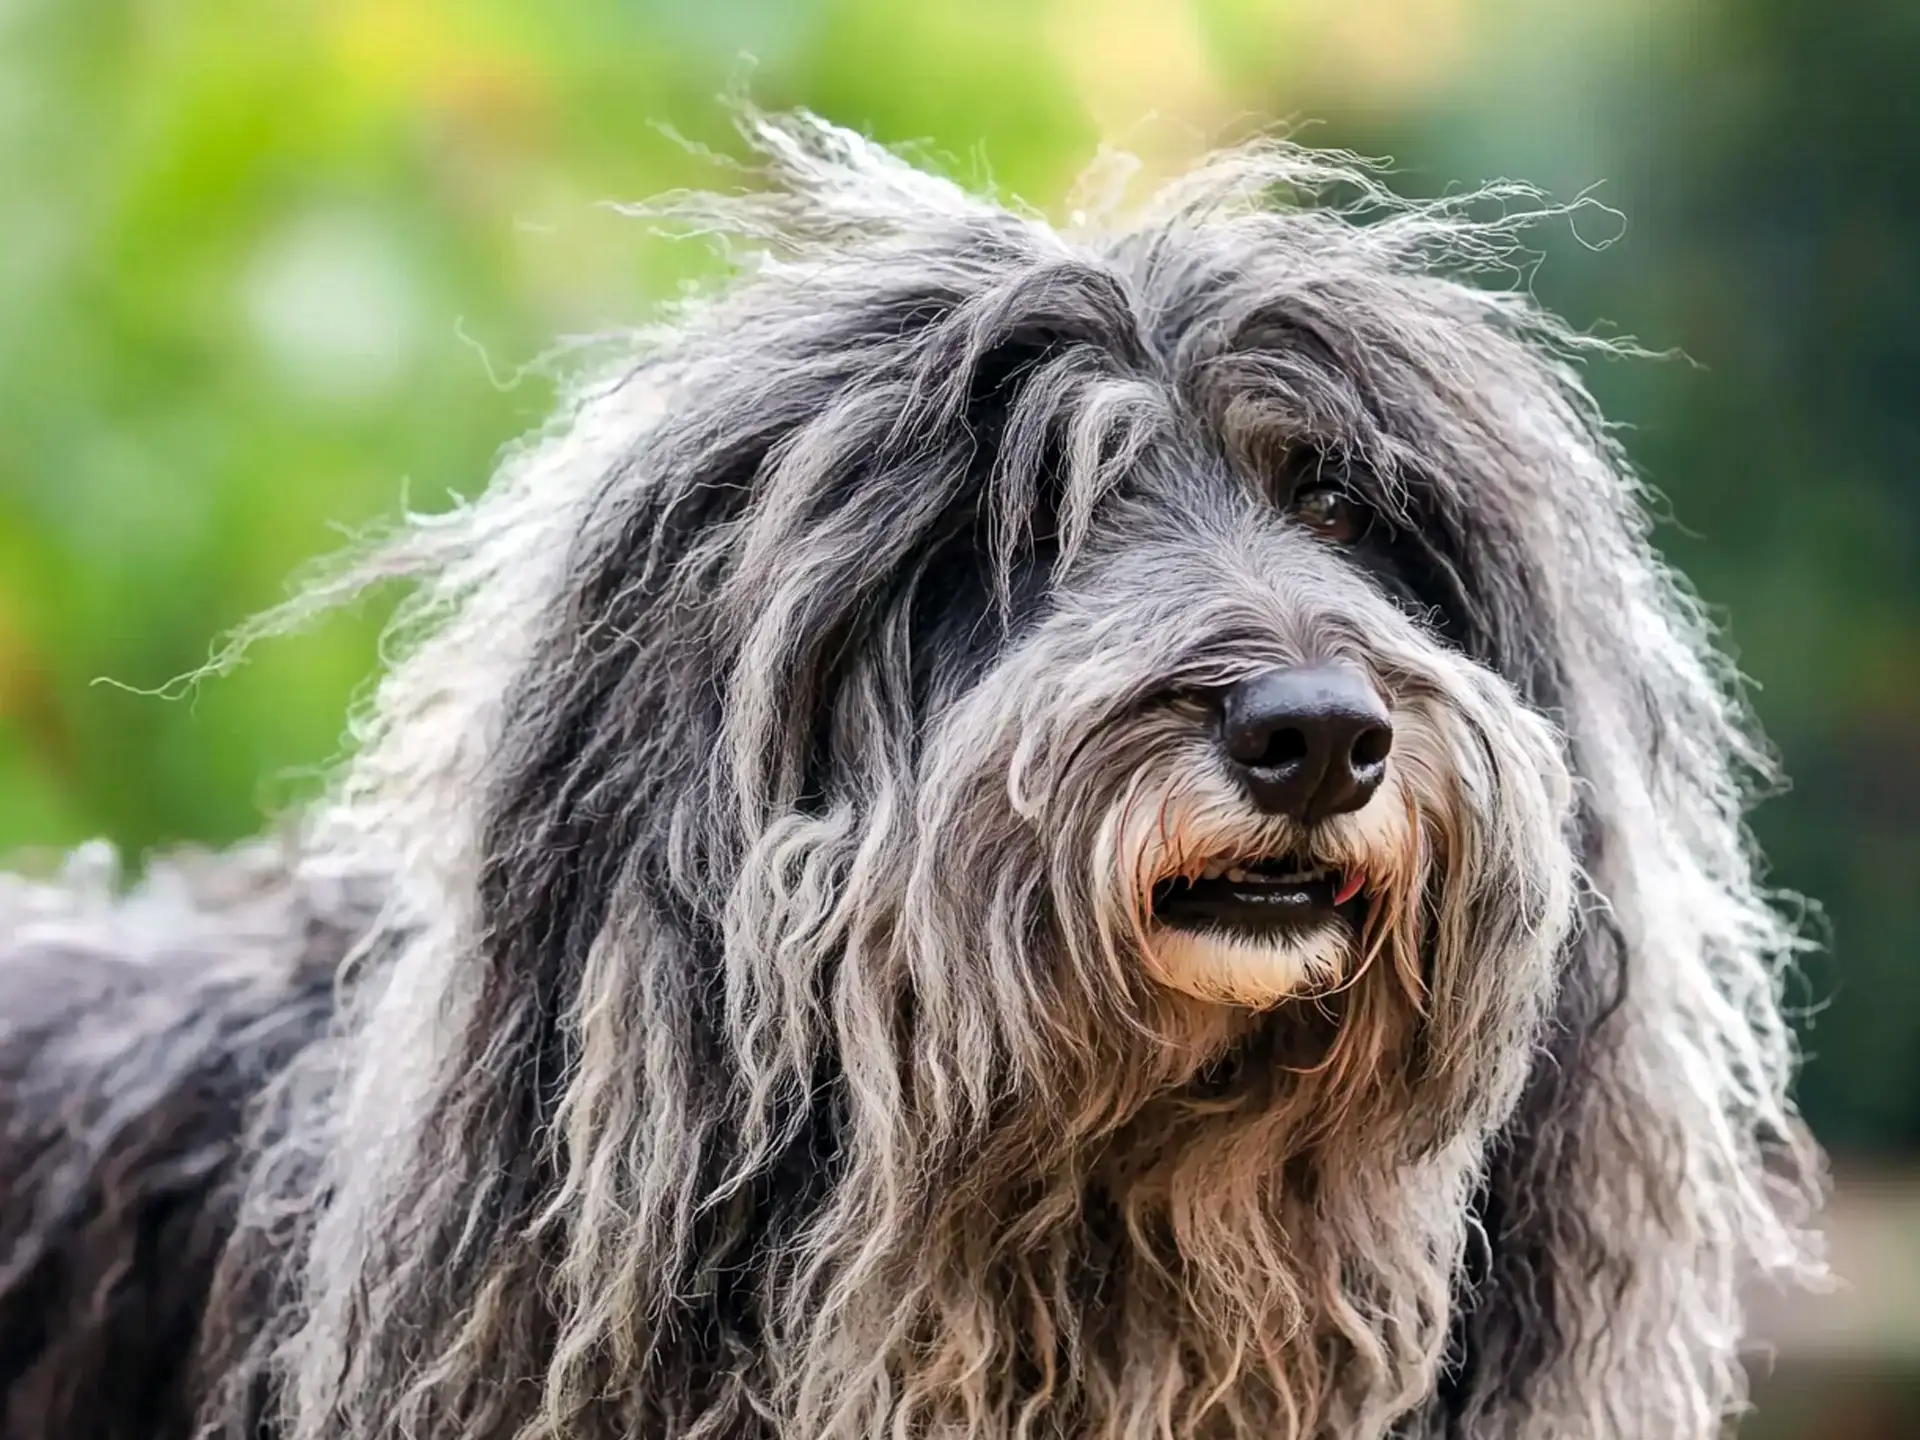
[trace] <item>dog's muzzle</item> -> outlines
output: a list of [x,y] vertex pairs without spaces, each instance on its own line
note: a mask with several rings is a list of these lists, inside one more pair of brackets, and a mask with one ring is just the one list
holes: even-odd
[[1290,821],[1303,842],[1290,853],[1226,856],[1209,861],[1199,873],[1170,878],[1155,886],[1151,911],[1161,925],[1279,943],[1339,921],[1356,930],[1365,910],[1363,870],[1333,867],[1315,854],[1311,838],[1317,825],[1364,807],[1382,784],[1393,736],[1390,713],[1368,680],[1355,669],[1334,664],[1273,669],[1250,676],[1217,697],[1219,743],[1242,790],[1262,813]]

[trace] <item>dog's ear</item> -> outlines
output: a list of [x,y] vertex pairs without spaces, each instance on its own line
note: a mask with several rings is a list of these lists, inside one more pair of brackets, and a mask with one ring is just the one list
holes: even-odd
[[[366,1219],[333,1264],[350,1311],[339,1333],[356,1358],[320,1344],[309,1364],[356,1365],[353,1391],[384,1407],[363,1429],[397,1431],[428,1400],[408,1366],[442,1363],[479,1378],[499,1375],[490,1354],[554,1352],[553,1393],[599,1394],[607,1346],[639,1346],[631,1373],[670,1373],[683,1400],[698,1374],[746,1393],[736,1360],[759,1350],[739,1287],[756,1267],[746,1247],[780,1245],[832,1177],[833,1076],[804,1075],[770,1116],[728,1031],[727,909],[746,857],[771,825],[804,819],[823,744],[910,745],[914,718],[881,709],[823,742],[821,719],[838,705],[911,706],[916,683],[904,646],[868,643],[884,626],[912,627],[915,587],[948,551],[979,553],[978,511],[998,453],[1044,453],[1045,416],[1015,413],[1023,396],[1060,399],[1093,366],[1102,327],[1130,325],[1123,298],[1099,268],[1008,248],[1038,243],[1004,217],[940,250],[886,250],[750,284],[695,318],[626,384],[658,397],[611,465],[551,468],[466,517],[489,603],[511,594],[531,609],[495,647],[478,632],[451,659],[511,650],[516,673],[457,740],[485,752],[468,787],[441,800],[471,839],[455,847],[417,948],[397,966],[447,993],[426,1096],[416,1096],[401,1193],[353,1195],[328,1213]],[[494,1403],[477,1392],[431,1395],[437,1418]],[[516,551],[528,515],[546,524],[539,556]],[[440,709],[420,728],[437,744],[463,721]],[[480,623],[455,595],[456,626]],[[377,1100],[357,1122],[380,1130]],[[557,1337],[555,1315],[579,1321]]]
[[1584,517],[1589,548],[1559,580],[1580,603],[1564,603],[1553,645],[1556,705],[1582,791],[1578,851],[1587,886],[1576,928],[1561,957],[1557,1004],[1517,1110],[1495,1141],[1475,1208],[1478,1231],[1459,1282],[1452,1350],[1433,1419],[1444,1434],[1472,1437],[1508,1413],[1544,1413],[1583,1433],[1710,1436],[1745,1396],[1739,1353],[1745,1292],[1760,1276],[1805,1273],[1814,1253],[1804,1226],[1820,1191],[1817,1155],[1787,1098],[1796,1054],[1779,993],[1798,940],[1758,881],[1743,810],[1767,764],[1695,608],[1646,547],[1639,528],[1604,504]]
[[[1597,896],[1583,894],[1563,956],[1554,1013],[1516,1110],[1495,1140],[1473,1204],[1467,1254],[1457,1284],[1455,1313],[1436,1406],[1440,1432],[1459,1440],[1478,1435],[1498,1415],[1526,1409],[1543,1374],[1573,1362],[1577,1349],[1597,1338],[1583,1330],[1594,1314],[1620,1301],[1633,1272],[1632,1235],[1617,1233],[1583,1203],[1580,1188],[1601,1158],[1593,1153],[1611,1106],[1597,1091],[1607,1083],[1605,1060],[1610,1026],[1620,1010],[1629,980],[1625,941],[1615,920]],[[1603,834],[1589,811],[1583,819],[1584,853],[1590,860]]]

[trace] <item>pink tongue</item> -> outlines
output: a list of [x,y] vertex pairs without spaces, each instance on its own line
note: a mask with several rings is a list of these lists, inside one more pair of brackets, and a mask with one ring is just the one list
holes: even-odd
[[1333,903],[1337,906],[1345,903],[1354,897],[1365,885],[1365,872],[1355,871],[1347,875],[1335,895]]

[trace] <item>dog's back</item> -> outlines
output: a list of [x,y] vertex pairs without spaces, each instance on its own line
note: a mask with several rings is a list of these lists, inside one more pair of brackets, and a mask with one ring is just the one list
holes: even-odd
[[60,882],[35,883],[0,875],[0,1435],[9,1440],[172,1437],[190,1432],[195,1404],[192,1358],[215,1265],[230,1232],[249,1104],[300,1049],[328,1026],[334,964],[351,938],[350,912],[319,904],[268,855],[158,867],[132,896],[116,899],[107,880],[72,871]]

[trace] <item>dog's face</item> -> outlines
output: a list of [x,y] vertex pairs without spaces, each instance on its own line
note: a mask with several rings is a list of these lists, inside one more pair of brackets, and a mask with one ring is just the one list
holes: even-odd
[[[1417,999],[1432,981],[1436,923],[1450,917],[1495,956],[1507,934],[1555,924],[1544,908],[1563,887],[1565,777],[1557,740],[1509,685],[1457,647],[1459,598],[1433,578],[1460,573],[1419,511],[1434,502],[1407,479],[1391,494],[1378,476],[1296,437],[1272,471],[1235,467],[1229,436],[1200,431],[1191,444],[1144,450],[1095,502],[1071,560],[1028,558],[1017,601],[1005,641],[939,700],[921,774],[946,826],[924,842],[930,862],[953,874],[972,835],[1019,836],[1032,852],[983,857],[1006,904],[1034,885],[1088,986],[1138,973],[1199,999],[1255,1009],[1353,984],[1361,968],[1384,962]],[[931,616],[922,643],[949,654],[982,624],[984,603]],[[982,826],[980,810],[998,803],[1008,812],[1002,824]]]

